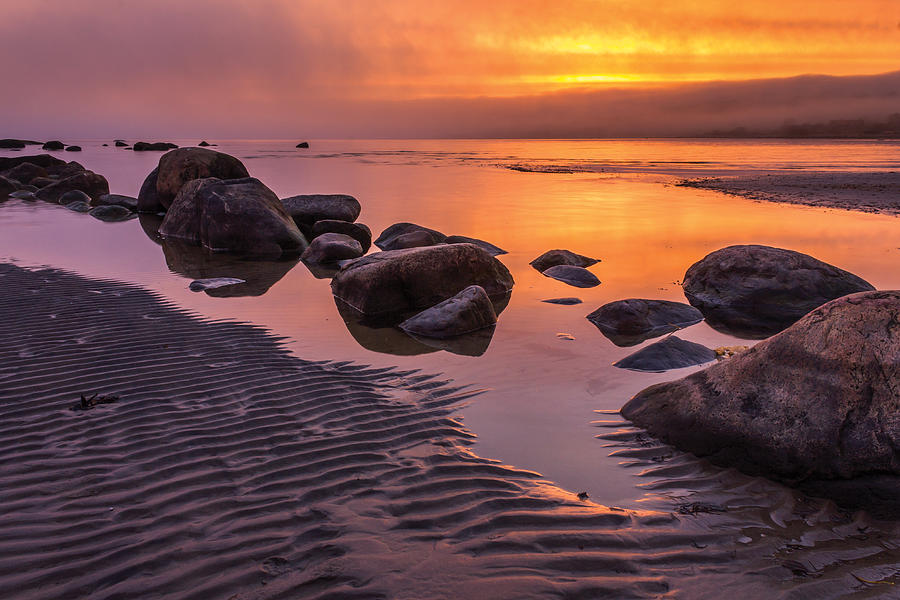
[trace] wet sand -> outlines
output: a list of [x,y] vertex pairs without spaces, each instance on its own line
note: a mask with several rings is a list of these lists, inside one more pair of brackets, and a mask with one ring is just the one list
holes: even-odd
[[792,173],[776,172],[766,172],[730,177],[712,177],[681,180],[679,186],[708,189],[754,200],[834,208],[895,215],[900,214],[900,172],[845,172],[821,171]]

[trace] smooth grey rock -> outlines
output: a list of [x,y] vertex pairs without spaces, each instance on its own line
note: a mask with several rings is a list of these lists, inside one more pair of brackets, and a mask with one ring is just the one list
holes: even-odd
[[450,244],[457,243],[471,243],[480,247],[493,256],[503,255],[509,253],[495,245],[480,239],[457,235],[446,236],[444,243]]
[[117,222],[127,220],[135,216],[135,213],[124,207],[116,205],[104,205],[92,208],[89,212],[91,216],[99,220],[107,222]]
[[123,207],[133,212],[137,212],[138,202],[137,198],[123,195],[113,194],[107,194],[101,196],[97,199],[91,201],[91,205],[95,207],[100,206],[110,206],[114,205]]
[[192,281],[189,285],[189,290],[196,292],[211,290],[233,285],[247,283],[243,279],[227,277],[220,277],[218,278],[200,279]]
[[662,340],[649,345],[615,363],[614,366],[625,369],[652,372],[663,372],[668,370],[698,365],[715,360],[717,355],[714,351],[702,345],[681,339],[674,335],[670,335]]
[[164,237],[203,246],[215,252],[231,252],[270,258],[299,255],[307,248],[307,242],[274,193],[256,178],[221,180],[214,177],[189,181],[179,192],[169,209],[158,231]]
[[633,346],[646,340],[675,331],[703,321],[703,315],[699,310],[687,304],[663,300],[641,299],[627,299],[608,303],[589,314],[587,318],[611,341],[618,346]]
[[789,328],[746,351],[678,381],[654,385],[640,392],[622,408],[622,415],[660,439],[719,464],[788,481],[851,506],[860,506],[896,517],[900,512],[900,462],[897,458],[900,441],[900,291],[872,291],[843,296],[812,311]]
[[602,283],[594,274],[582,267],[566,265],[556,265],[541,272],[546,276],[563,282],[575,287],[584,288],[594,287]]
[[799,252],[759,245],[741,245],[727,247],[711,253],[688,269],[684,278],[684,293],[690,303],[702,312],[712,327],[739,337],[752,338],[766,337],[784,329],[812,310],[831,300],[848,294],[875,289],[872,285],[853,274]]
[[492,302],[483,288],[477,285],[471,285],[450,298],[423,311],[401,323],[399,327],[406,332],[421,337],[444,339],[458,336],[495,325],[497,321],[497,317]]
[[73,202],[84,202],[90,204],[92,198],[87,194],[80,190],[71,190],[62,194],[59,198],[58,203],[62,205],[67,205]]
[[542,302],[561,305],[575,305],[580,304],[583,302],[580,298],[570,297],[565,297],[563,298],[558,298],[548,299],[542,300]]
[[317,221],[328,220],[335,220],[353,222],[357,219],[361,211],[361,207],[357,199],[352,196],[341,194],[315,194],[311,195],[296,195],[281,200],[285,208],[299,227],[309,230]]
[[25,190],[19,190],[9,194],[9,198],[24,200],[35,200],[36,197],[33,191]]
[[314,238],[310,244],[302,254],[301,259],[306,263],[336,263],[337,261],[360,257],[363,253],[362,247],[356,239],[340,233],[325,233]]
[[413,223],[401,222],[392,225],[385,229],[373,243],[382,250],[392,250],[408,248],[429,246],[444,243],[447,236],[436,230],[427,228]]
[[312,236],[316,237],[326,233],[340,233],[351,237],[360,243],[363,253],[367,252],[371,246],[371,230],[365,225],[361,223],[354,223],[336,220],[322,220],[316,222],[312,228]]
[[91,209],[90,205],[86,202],[82,201],[74,201],[65,205],[66,209],[81,213],[88,213]]
[[530,262],[533,267],[542,273],[553,266],[564,265],[580,267],[589,267],[599,262],[601,260],[574,253],[568,250],[558,249],[554,249],[546,252]]

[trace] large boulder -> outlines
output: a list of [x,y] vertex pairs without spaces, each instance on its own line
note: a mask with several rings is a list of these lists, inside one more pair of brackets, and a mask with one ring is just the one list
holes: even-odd
[[157,190],[158,166],[146,177],[139,191],[137,202],[137,210],[139,213],[154,214],[165,212],[166,208],[159,200]]
[[812,310],[833,299],[849,294],[874,289],[872,285],[853,274],[799,252],[759,245],[738,245],[724,248],[711,253],[688,269],[684,277],[684,293],[690,303],[699,309],[713,328],[742,337],[763,338],[783,330]]
[[156,188],[159,203],[167,210],[184,184],[194,180],[204,178],[217,178],[223,180],[240,179],[249,177],[249,173],[242,163],[233,156],[204,148],[181,148],[166,153],[159,160]]
[[452,244],[455,243],[470,243],[480,247],[485,250],[493,256],[503,255],[508,253],[507,251],[489,242],[479,239],[466,236],[456,235],[446,236],[444,243]]
[[114,194],[106,194],[96,199],[92,199],[90,203],[92,207],[107,206],[120,206],[127,209],[132,212],[136,212],[137,210],[138,202],[136,198],[129,196]]
[[41,177],[47,177],[48,173],[46,169],[33,163],[27,162],[22,162],[15,166],[2,172],[2,176],[12,179],[24,184],[30,184],[35,179]]
[[601,282],[593,273],[582,267],[567,265],[557,265],[548,268],[541,273],[546,276],[580,288],[590,288],[599,285]]
[[580,267],[588,267],[600,262],[600,260],[577,254],[568,250],[560,249],[554,249],[546,252],[530,262],[533,267],[542,273],[552,267],[559,265],[566,265]]
[[337,220],[322,220],[316,222],[312,228],[312,237],[317,237],[326,233],[338,233],[349,236],[359,242],[362,248],[363,253],[367,252],[371,246],[371,231],[368,226],[361,223],[354,223]]
[[715,360],[717,356],[715,351],[702,345],[679,338],[675,335],[671,335],[655,343],[649,345],[626,357],[613,364],[617,367],[630,370],[650,372],[663,372],[668,370],[699,365]]
[[82,202],[90,204],[92,200],[90,196],[81,190],[73,189],[61,194],[57,201],[60,204],[65,206],[74,202]]
[[429,246],[444,243],[447,237],[442,233],[436,230],[427,228],[413,223],[401,222],[392,225],[385,229],[373,243],[382,250],[393,250]]
[[103,205],[92,208],[88,213],[93,217],[99,220],[107,222],[116,222],[128,220],[136,216],[134,213],[127,208],[117,205]]
[[51,202],[58,202],[60,197],[66,192],[73,190],[80,190],[84,192],[94,200],[105,194],[109,194],[109,186],[107,180],[102,176],[91,171],[84,170],[60,180],[52,184],[42,187],[36,194],[37,197],[43,200]]
[[0,157],[0,172],[13,168],[23,163],[30,163],[42,167],[46,169],[52,167],[59,167],[67,164],[65,161],[48,154],[10,157]]
[[0,149],[20,149],[25,148],[26,145],[25,141],[16,139],[0,139]]
[[821,306],[784,331],[742,353],[678,381],[654,385],[639,393],[621,409],[622,415],[655,436],[682,449],[755,474],[763,474],[794,481],[811,479],[822,481],[851,478],[877,479],[885,475],[896,486],[900,472],[900,293],[896,291],[872,291],[845,296]]
[[503,302],[507,300],[514,284],[512,276],[503,264],[482,249],[470,244],[453,244],[379,252],[362,257],[348,265],[336,275],[331,284],[335,297],[364,315],[394,315],[430,307],[451,297],[471,285],[480,285],[494,302]]
[[607,303],[586,316],[608,339],[618,346],[632,346],[652,338],[672,332],[697,323],[703,320],[703,315],[698,309],[683,303],[662,300],[642,299],[626,299]]
[[352,237],[338,233],[325,233],[313,239],[301,256],[302,260],[307,263],[335,263],[338,261],[361,257],[363,253],[362,245]]
[[314,194],[292,196],[281,200],[285,208],[300,228],[309,230],[317,221],[326,220],[336,220],[348,222],[354,222],[358,217],[361,211],[361,207],[357,199],[352,196],[341,194]]
[[201,245],[215,252],[230,252],[271,258],[300,255],[307,246],[306,240],[284,209],[274,192],[255,178],[229,179],[206,178],[192,180],[182,188],[171,205],[159,229],[163,237]]
[[15,192],[19,189],[17,184],[14,180],[1,176],[0,177],[0,198],[6,199],[10,194]]
[[179,148],[176,144],[165,142],[154,142],[150,143],[141,141],[134,144],[132,149],[135,151],[164,151]]
[[423,311],[401,323],[399,327],[408,333],[423,337],[441,339],[459,336],[496,325],[497,317],[492,302],[483,288],[477,285],[471,285],[450,298]]
[[42,145],[42,149],[47,150],[56,151],[61,150],[65,148],[65,144],[58,140],[53,140],[47,142]]

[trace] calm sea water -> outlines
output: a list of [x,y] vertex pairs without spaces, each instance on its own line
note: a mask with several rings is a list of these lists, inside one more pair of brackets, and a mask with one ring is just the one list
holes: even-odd
[[[87,275],[139,283],[204,316],[253,322],[289,338],[290,348],[301,358],[343,360],[440,372],[459,383],[487,390],[460,412],[477,437],[476,453],[540,472],[569,490],[587,491],[597,503],[631,506],[646,500],[649,492],[622,457],[607,448],[595,421],[615,418],[595,412],[616,410],[645,385],[684,376],[691,368],[658,375],[619,370],[611,364],[639,348],[616,348],[584,316],[608,301],[634,297],[684,300],[679,283],[686,269],[709,252],[730,244],[757,243],[799,250],[860,275],[881,289],[900,289],[900,231],[896,217],[754,202],[702,190],[672,186],[681,177],[769,170],[895,170],[900,168],[900,145],[894,142],[827,142],[652,140],[442,141],[311,141],[311,150],[297,150],[286,140],[223,141],[216,149],[238,156],[252,173],[282,197],[302,193],[350,193],[364,206],[360,219],[377,233],[397,221],[412,221],[444,232],[483,238],[510,251],[500,258],[515,276],[516,287],[486,352],[478,358],[434,350],[384,330],[351,332],[337,313],[327,280],[315,279],[303,264],[241,265],[237,277],[258,279],[271,287],[259,297],[215,298],[187,290],[200,267],[187,256],[165,256],[161,247],[147,236],[138,220],[109,225],[49,204],[9,201],[0,206],[0,258],[28,265],[50,265]],[[95,140],[69,140],[83,146],[83,153],[55,153],[106,176],[114,193],[136,195],[142,180],[158,161],[160,152],[137,153],[104,146]],[[602,259],[593,269],[603,283],[585,291],[542,276],[527,263],[551,248],[563,248]],[[713,347],[746,343],[699,323],[678,336]],[[577,295],[585,302],[574,307],[541,303],[541,299]],[[187,146],[200,140],[171,140]]]

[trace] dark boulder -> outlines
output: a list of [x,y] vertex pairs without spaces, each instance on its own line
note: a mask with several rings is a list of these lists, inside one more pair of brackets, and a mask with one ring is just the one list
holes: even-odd
[[366,255],[343,268],[332,281],[332,291],[336,297],[360,313],[367,315],[398,315],[405,312],[427,308],[452,297],[470,285],[480,285],[493,301],[505,305],[514,284],[512,276],[503,264],[480,248],[470,244],[454,244],[389,251]]
[[18,190],[19,188],[17,182],[6,177],[0,176],[0,198],[6,198],[10,194]]
[[0,139],[0,149],[20,149],[25,148],[26,144],[23,140],[13,139]]
[[715,351],[699,344],[681,339],[676,336],[671,335],[632,354],[615,363],[614,366],[625,369],[649,372],[663,372],[668,370],[699,365],[715,360],[717,356]]
[[495,245],[480,239],[457,235],[449,236],[443,241],[448,244],[461,243],[470,243],[479,246],[493,256],[507,254],[508,252]]
[[58,167],[66,165],[66,161],[60,159],[48,154],[35,155],[11,157],[0,157],[0,172],[13,168],[23,163],[30,163],[47,169],[53,167]]
[[200,147],[208,147],[212,144],[210,144],[204,140],[205,141],[201,141],[198,145]]
[[22,162],[15,166],[2,172],[3,176],[20,182],[24,184],[29,184],[35,179],[41,177],[47,177],[48,173],[46,169],[38,165],[28,162]]
[[618,346],[632,346],[649,339],[675,331],[702,321],[703,317],[699,310],[687,304],[669,301],[644,299],[627,299],[608,303],[589,314],[587,318],[611,341]]
[[120,206],[125,208],[132,212],[137,212],[138,200],[134,197],[116,194],[107,194],[91,201],[91,205],[94,207],[105,206]]
[[44,177],[37,177],[32,179],[30,183],[33,186],[39,189],[46,186],[57,182],[59,180],[54,178]]
[[281,200],[284,207],[299,227],[309,233],[315,222],[325,220],[335,220],[353,222],[357,219],[361,211],[361,207],[357,199],[352,196],[341,194],[316,194],[314,195],[299,195],[286,198]]
[[541,273],[546,276],[566,283],[575,287],[584,288],[594,287],[602,283],[594,274],[582,267],[566,265],[557,265],[548,268]]
[[9,198],[14,199],[26,200],[29,201],[36,200],[36,196],[35,196],[33,191],[25,190],[21,189],[8,194]]
[[179,148],[176,144],[161,142],[150,143],[146,142],[138,142],[133,145],[132,149],[135,151],[165,151]]
[[78,152],[82,151],[82,147],[75,145],[72,145],[65,147],[65,151],[72,152]]
[[93,208],[88,212],[91,216],[99,220],[107,222],[116,222],[128,220],[135,216],[135,213],[122,206],[116,205],[102,205]]
[[65,148],[65,144],[57,140],[47,142],[42,145],[42,149],[47,150],[56,151],[61,150]]
[[236,158],[227,154],[203,148],[182,148],[165,153],[159,160],[156,188],[159,204],[168,209],[175,197],[183,186],[190,181],[210,177],[225,180],[248,178],[249,175],[244,165]]
[[289,216],[274,193],[256,178],[221,180],[214,177],[189,181],[177,194],[158,232],[165,238],[201,245],[215,252],[231,252],[263,257],[297,256],[308,246],[306,240]]
[[307,142],[301,142],[296,145],[296,148],[309,148],[309,143]]
[[82,171],[78,173],[65,178],[43,187],[36,194],[37,197],[43,200],[51,202],[58,202],[60,197],[66,192],[72,190],[80,190],[84,192],[92,198],[98,198],[103,195],[109,193],[109,188],[107,180],[102,176],[90,171]]
[[114,144],[116,148],[117,147],[127,147],[128,145],[127,143],[121,140],[115,140]]
[[562,298],[558,298],[548,299],[542,300],[542,302],[553,304],[562,305],[575,305],[580,304],[583,302],[580,298],[572,297],[566,297]]
[[654,385],[637,394],[621,411],[623,416],[666,442],[722,464],[791,481],[861,479],[857,491],[867,489],[875,480],[892,485],[894,508],[900,508],[900,463],[897,450],[900,446],[900,291],[871,291],[842,297],[819,307],[786,330],[729,359],[677,381]]
[[75,161],[71,161],[57,165],[52,165],[46,168],[49,177],[54,179],[61,180],[74,175],[79,175],[88,170],[82,165]]
[[322,220],[316,222],[312,228],[312,236],[317,237],[326,233],[338,233],[349,236],[359,242],[362,248],[363,253],[367,252],[371,246],[371,230],[365,225],[361,223],[354,223],[336,220]]
[[554,249],[546,252],[529,263],[535,268],[542,273],[548,269],[555,266],[562,265],[581,267],[588,267],[600,262],[600,260],[574,253],[568,250],[558,249]]
[[137,200],[137,211],[140,213],[155,214],[165,212],[166,208],[160,203],[157,191],[158,168],[155,168],[145,179],[140,189]]
[[73,189],[61,194],[57,202],[62,205],[67,205],[73,202],[84,202],[90,204],[91,200],[92,200],[90,196],[81,190]]
[[385,229],[373,243],[382,250],[391,250],[435,245],[444,243],[447,237],[441,232],[408,222],[400,222],[392,225]]
[[766,337],[784,329],[815,308],[833,299],[849,294],[874,289],[872,285],[853,274],[799,252],[759,245],[738,245],[724,248],[711,253],[688,269],[684,278],[684,293],[690,303],[702,312],[712,327],[741,337],[758,338]]
[[455,337],[496,325],[497,317],[491,300],[483,288],[477,285],[473,285],[464,289],[452,297],[429,308],[406,320],[399,325],[402,330],[420,337],[444,339]]
[[337,261],[355,258],[362,256],[363,250],[359,242],[350,236],[338,233],[325,233],[314,238],[310,244],[302,254],[301,259],[306,263],[336,263]]

